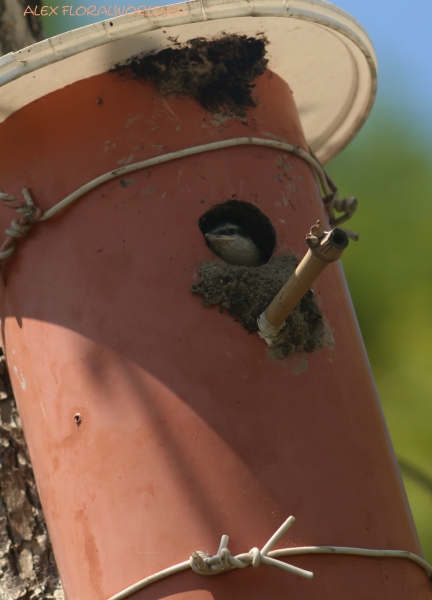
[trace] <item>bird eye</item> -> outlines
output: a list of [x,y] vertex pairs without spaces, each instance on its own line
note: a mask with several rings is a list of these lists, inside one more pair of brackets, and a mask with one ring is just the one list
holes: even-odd
[[233,228],[229,228],[228,230],[228,234],[233,236],[234,234],[235,236],[236,230]]

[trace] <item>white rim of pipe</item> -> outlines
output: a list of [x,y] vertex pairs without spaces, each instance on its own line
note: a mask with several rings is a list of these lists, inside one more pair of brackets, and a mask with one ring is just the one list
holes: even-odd
[[268,68],[284,79],[292,89],[308,144],[323,164],[342,150],[360,129],[371,110],[376,93],[377,63],[373,46],[366,32],[356,20],[344,11],[324,0],[194,0],[163,7],[147,10],[145,15],[137,12],[113,18],[56,36],[0,58],[0,83],[1,87],[0,123],[10,115],[31,102],[67,85],[110,70],[117,64],[137,55],[153,53],[178,43],[182,44],[195,37],[217,38],[222,33],[255,36],[259,35],[268,40],[267,48]]

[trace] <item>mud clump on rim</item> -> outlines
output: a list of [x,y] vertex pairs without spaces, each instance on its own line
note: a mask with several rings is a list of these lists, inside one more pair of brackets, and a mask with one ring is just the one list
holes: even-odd
[[[297,257],[293,254],[285,254],[258,268],[241,267],[207,261],[200,267],[201,282],[191,287],[191,291],[203,297],[204,306],[221,305],[251,333],[258,332],[257,320],[299,264]],[[312,352],[326,345],[332,347],[334,342],[330,329],[324,321],[313,292],[309,290],[294,310],[288,317],[285,325],[271,349],[272,355],[276,358],[284,358],[296,352]]]
[[236,35],[229,35],[216,39],[197,38],[189,40],[186,45],[175,48],[167,48],[155,54],[133,58],[128,65],[117,67],[117,71],[128,69],[137,77],[154,82],[162,95],[173,93],[177,94],[192,95],[210,112],[245,117],[245,108],[257,106],[250,93],[255,86],[251,83],[255,77],[264,73],[267,64],[265,44],[265,40],[251,37]]

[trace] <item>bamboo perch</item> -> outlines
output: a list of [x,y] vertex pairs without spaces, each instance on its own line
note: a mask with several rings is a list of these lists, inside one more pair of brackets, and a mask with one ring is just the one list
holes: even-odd
[[296,269],[266,309],[258,319],[259,334],[270,347],[284,325],[286,319],[294,309],[317,278],[327,265],[338,260],[347,246],[349,241],[346,233],[342,229],[336,228],[329,232],[324,232],[318,220],[306,237],[306,242],[310,248]]

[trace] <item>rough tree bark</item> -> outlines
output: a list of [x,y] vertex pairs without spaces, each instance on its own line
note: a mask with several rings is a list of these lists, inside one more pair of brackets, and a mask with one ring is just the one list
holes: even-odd
[[60,600],[64,598],[52,550],[22,429],[11,386],[4,355],[0,359],[0,596],[1,600],[42,600],[55,599]]
[[[64,596],[54,558],[21,425],[3,353],[0,348],[0,600],[47,600],[52,599],[63,600]],[[14,0],[0,0],[0,55],[14,51],[34,43],[43,38],[42,26],[39,21],[30,15],[24,16],[25,7],[33,2]]]
[[27,5],[34,6],[36,3],[31,0],[0,0],[0,55],[15,51],[32,44],[44,38],[41,21],[29,14],[25,16],[23,14]]

